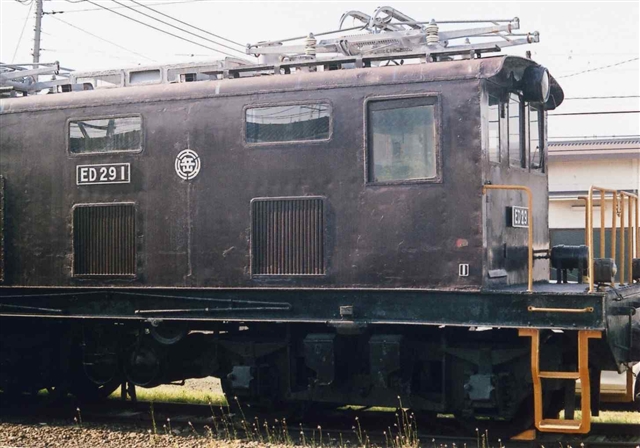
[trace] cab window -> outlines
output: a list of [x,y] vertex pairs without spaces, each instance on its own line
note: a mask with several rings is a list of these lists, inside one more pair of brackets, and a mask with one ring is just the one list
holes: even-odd
[[142,148],[142,117],[138,115],[131,116],[74,120],[69,121],[68,134],[69,152],[76,154],[107,153],[114,152],[140,152]]
[[533,172],[544,172],[545,156],[544,111],[533,105],[523,102],[517,94],[510,94],[507,100],[499,100],[497,96],[489,95],[488,119],[488,142],[487,153],[489,161],[498,164],[504,161],[511,167],[526,169]]
[[489,162],[500,163],[501,159],[500,152],[500,113],[501,105],[498,98],[493,96],[489,96],[488,123],[489,142],[488,149]]
[[539,110],[532,106],[529,106],[529,137],[530,159],[530,167],[532,171],[540,171],[544,172],[544,137],[542,133],[543,129],[542,125],[544,118],[543,111]]
[[313,103],[309,104],[280,105],[276,106],[246,108],[245,113],[245,141],[250,144],[288,142],[325,140],[329,140],[331,129],[331,105],[327,103]]
[[410,181],[439,181],[439,175],[437,162],[436,97],[420,97],[369,101],[367,107],[367,136],[368,166],[367,181],[374,183],[388,183]]
[[515,94],[511,94],[509,99],[508,108],[508,143],[509,165],[515,167],[526,168],[526,152],[523,136],[523,124],[525,120],[525,112],[523,104],[520,100],[519,96]]

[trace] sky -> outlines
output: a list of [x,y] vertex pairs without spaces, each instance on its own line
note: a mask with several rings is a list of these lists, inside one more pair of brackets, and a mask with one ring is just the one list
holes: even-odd
[[[519,16],[522,32],[540,32],[540,43],[510,48],[503,52],[522,56],[530,49],[534,60],[548,68],[564,89],[567,100],[555,113],[640,110],[640,2],[526,2],[520,1],[498,2],[392,2],[378,3],[350,1],[334,2],[262,2],[195,0],[137,0],[164,14],[241,44],[303,35],[337,29],[341,15],[348,10],[359,10],[371,15],[378,6],[392,6],[419,21],[431,20],[508,19]],[[242,57],[237,53],[153,20],[123,6],[129,6],[207,38],[235,47],[230,43],[137,6],[132,0],[44,0],[44,12],[43,21],[41,62],[59,61],[62,66],[80,70],[119,68],[141,65],[220,59],[224,55],[155,30],[116,14],[122,14],[193,41]],[[7,63],[31,62],[36,5],[28,0],[0,0],[0,61]],[[549,117],[549,139],[640,135],[640,114],[626,114],[563,116]],[[629,98],[594,99],[603,96],[633,96]]]

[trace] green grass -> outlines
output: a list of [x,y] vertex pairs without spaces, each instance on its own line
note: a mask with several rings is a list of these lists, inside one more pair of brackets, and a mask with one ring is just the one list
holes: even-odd
[[[164,385],[148,389],[137,387],[136,392],[138,400],[149,402],[167,402],[208,405],[210,403],[216,406],[226,406],[227,402],[224,395],[193,390],[186,387],[182,387]],[[599,417],[592,417],[592,422],[599,423],[631,423],[640,424],[640,413],[634,412],[625,412],[601,411]],[[383,407],[373,407],[366,410],[366,412],[387,412],[391,413],[397,410],[393,408]],[[340,408],[345,409],[360,410],[364,407],[355,405],[350,405]],[[110,398],[115,399],[120,399],[120,391],[118,390],[112,394]],[[575,419],[580,419],[581,415],[580,411],[576,411]],[[561,418],[563,418],[563,413],[561,413]]]
[[[610,423],[633,424],[640,424],[640,413],[636,412],[629,412],[607,411],[601,411],[600,416],[596,417],[591,417],[592,423]],[[575,413],[575,419],[578,420],[581,418],[581,411],[577,410]],[[563,418],[564,416],[564,412],[561,412],[560,417]]]
[[[150,402],[167,402],[191,404],[200,404],[205,405],[212,404],[216,406],[226,406],[227,402],[225,396],[221,394],[211,393],[207,393],[199,391],[195,391],[184,387],[178,388],[175,386],[168,386],[162,385],[157,387],[148,389],[139,387],[136,388],[136,396],[139,401]],[[117,390],[108,398],[113,399],[121,399],[120,390]]]

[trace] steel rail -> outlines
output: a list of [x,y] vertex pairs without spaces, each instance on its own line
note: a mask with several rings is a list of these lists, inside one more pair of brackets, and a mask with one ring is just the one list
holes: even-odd
[[[243,418],[242,414],[232,415],[227,408],[216,405],[157,402],[106,400],[90,405],[81,405],[69,399],[57,406],[41,407],[35,402],[44,398],[39,396],[28,406],[0,406],[0,414],[5,422],[42,422],[51,419],[50,426],[67,421],[71,425],[80,411],[84,425],[132,424],[137,428],[146,422],[152,431],[154,421],[162,428],[169,418],[172,428],[181,430],[180,436],[173,436],[175,441],[193,432],[192,427],[201,434],[203,425],[211,427],[214,418]],[[505,425],[493,425],[485,421],[478,421],[478,430],[460,425],[454,419],[445,417],[425,420],[418,416],[416,436],[421,446],[454,446],[483,446],[476,443],[486,441],[486,446],[498,446],[498,439],[509,448],[527,448],[543,446],[580,446],[584,448],[635,448],[640,442],[640,424],[593,423],[591,432],[586,435],[535,434],[535,438],[530,440],[516,440],[505,435],[502,431],[510,429]],[[297,441],[303,431],[308,442],[314,437],[317,446],[318,426],[322,427],[326,443],[328,433],[332,441],[338,441],[340,437],[356,446],[359,442],[352,429],[357,417],[363,433],[372,442],[382,447],[387,439],[383,431],[396,423],[395,411],[371,411],[348,409],[303,415],[296,413],[286,418],[289,435],[292,441]],[[244,409],[246,420],[253,425],[256,416],[261,423],[268,422],[270,427],[286,415],[282,412],[274,411],[249,414],[249,409]],[[237,440],[247,440],[242,429],[237,429]],[[164,429],[158,429],[158,435],[165,434]],[[236,428],[242,428],[241,424],[236,424]],[[204,441],[202,434],[198,440]]]

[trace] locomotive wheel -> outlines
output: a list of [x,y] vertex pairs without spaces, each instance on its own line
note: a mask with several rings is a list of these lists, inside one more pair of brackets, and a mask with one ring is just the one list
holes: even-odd
[[104,384],[97,384],[93,382],[85,375],[78,375],[74,380],[70,391],[76,398],[82,402],[93,402],[105,399],[119,388],[121,384],[120,378],[115,378]]
[[94,357],[87,360],[83,354],[81,347],[76,347],[73,356],[70,376],[71,380],[70,392],[79,400],[83,402],[90,402],[99,401],[106,398],[112,393],[118,389],[122,382],[122,376],[120,372],[120,366],[117,357]]

